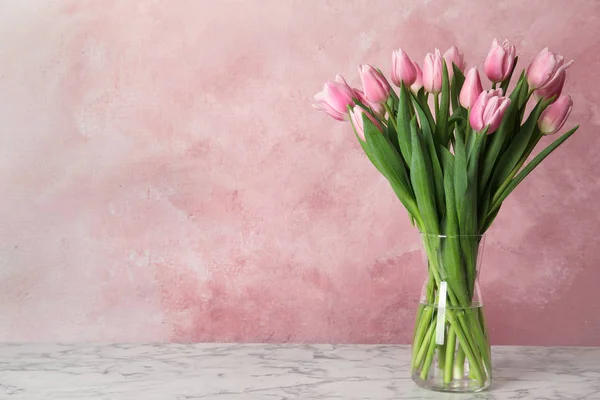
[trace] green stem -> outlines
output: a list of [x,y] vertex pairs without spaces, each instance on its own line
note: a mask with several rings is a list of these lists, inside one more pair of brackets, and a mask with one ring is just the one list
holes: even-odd
[[480,323],[476,314],[477,310],[475,309],[469,309],[467,315],[469,320],[470,330],[474,335],[474,339],[480,354],[483,359],[483,362],[488,372],[491,371],[491,366],[490,347],[488,342],[481,328]]
[[418,366],[416,362],[418,353],[422,345],[425,335],[426,337],[427,328],[432,319],[434,308],[430,306],[419,306],[424,309],[417,322],[417,329],[414,336],[412,350],[413,348],[411,363],[411,371],[415,369]]
[[421,345],[418,351],[417,357],[416,357],[414,365],[417,370],[422,363],[425,355],[426,350],[430,347],[432,342],[435,344],[435,340],[433,335],[435,335],[435,322],[432,322],[429,326],[424,341]]
[[461,339],[466,354],[469,359],[469,363],[475,368],[475,367],[480,371],[479,376],[483,376],[484,371],[480,356],[480,346],[477,340],[477,336],[473,334],[473,330],[478,328],[478,326],[472,326],[466,315],[470,310],[462,310],[458,312],[458,325],[462,328],[462,332],[458,329],[457,334],[458,335],[462,333],[464,339]]
[[[472,322],[470,317],[473,315],[470,308],[472,303],[467,293],[463,293],[459,298],[450,285],[448,285],[448,299],[446,315],[447,320],[454,329],[457,337],[473,371],[475,377],[482,385],[485,381],[485,373],[484,364],[490,372],[488,351],[489,347],[481,331],[478,321]],[[442,281],[438,270],[436,253],[437,245],[426,239],[424,243],[428,258],[430,271],[433,276],[435,283],[438,287]],[[414,365],[417,369],[420,366],[428,346],[427,338],[430,338],[431,330],[435,323],[433,321],[429,328],[428,333],[425,337],[426,339],[416,351],[418,350],[417,361]],[[427,376],[424,364],[421,374]],[[458,307],[458,310],[453,310],[453,307]]]
[[[465,354],[469,361],[471,367],[478,382],[483,384],[485,380],[484,378],[482,366],[480,366],[479,359],[477,356],[477,347],[473,345],[473,343],[469,341],[467,334],[469,334],[469,329],[464,327],[463,326],[463,330],[459,329],[456,329],[457,338]],[[459,326],[451,312],[448,316],[452,325],[453,322],[456,328]],[[464,365],[464,358],[463,363]]]
[[437,355],[438,363],[438,367],[444,371],[446,354],[447,351],[446,344],[444,341],[444,343],[440,345],[438,343],[437,348],[438,357]]
[[439,94],[434,94],[434,106],[436,122],[437,123],[438,116],[440,111],[439,108]]
[[444,371],[444,383],[449,384],[452,380],[452,376],[454,359],[454,355],[456,351],[456,334],[454,330],[450,324],[448,330],[446,353]]
[[465,353],[462,346],[459,344],[456,354],[454,365],[453,373],[454,379],[463,379],[464,377],[464,369],[465,357]]
[[[432,363],[435,352],[436,345],[435,342],[435,329],[434,329],[431,336],[427,352],[427,355],[425,359],[423,367],[420,373],[420,377],[422,380],[426,380]],[[435,323],[432,323],[432,327],[436,325]]]

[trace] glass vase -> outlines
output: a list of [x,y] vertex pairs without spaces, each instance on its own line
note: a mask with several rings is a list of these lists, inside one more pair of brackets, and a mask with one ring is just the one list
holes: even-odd
[[483,235],[446,236],[440,235],[422,234],[424,260],[427,267],[428,275],[423,288],[417,314],[412,347],[411,373],[413,381],[421,387],[431,390],[449,392],[476,392],[486,389],[491,383],[491,353],[484,316],[483,305],[478,283],[478,276],[484,244]]

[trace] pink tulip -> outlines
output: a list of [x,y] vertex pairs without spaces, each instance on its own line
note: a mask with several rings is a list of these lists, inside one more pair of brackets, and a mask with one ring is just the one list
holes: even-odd
[[460,104],[464,107],[468,109],[472,108],[475,102],[483,91],[482,84],[476,67],[474,67],[469,70],[467,74],[462,88],[460,92],[459,98]]
[[553,134],[560,130],[566,121],[572,109],[573,103],[571,97],[568,95],[559,97],[557,101],[547,107],[542,113],[538,121],[538,127],[543,134]]
[[564,64],[564,57],[558,54],[551,52],[547,47],[539,53],[535,57],[529,66],[527,72],[527,79],[530,89],[538,89],[542,88],[550,82],[552,78],[556,78],[560,73],[570,67],[573,61]]
[[425,58],[422,74],[423,86],[426,91],[430,93],[437,94],[441,92],[442,86],[442,76],[443,60],[439,50],[435,48],[435,54],[428,53]]
[[487,133],[490,134],[497,130],[501,122],[506,110],[510,104],[510,99],[507,97],[501,97],[502,91],[499,89],[492,91],[485,91],[481,93],[475,102],[471,110],[470,117],[470,124],[475,131],[480,132],[487,126],[489,126]]
[[490,50],[484,63],[484,71],[489,80],[494,83],[501,82],[507,79],[514,65],[516,50],[514,45],[513,47],[507,39],[501,45],[496,38],[494,39]]
[[498,88],[496,89],[492,89],[488,91],[488,95],[489,94],[493,96],[497,96],[499,97],[503,96],[503,90],[502,88]]
[[422,71],[418,64],[415,62],[413,62],[416,72],[416,78],[414,83],[410,86],[410,90],[414,93],[417,93],[423,86],[423,82]]
[[315,95],[314,98],[317,103],[313,105],[314,108],[327,113],[335,119],[341,121],[348,119],[348,106],[353,106],[356,95],[341,75],[337,75],[335,81],[329,81],[324,84],[323,90]]
[[533,94],[536,100],[538,100],[541,98],[549,99],[555,96],[554,101],[560,97],[566,78],[566,71],[562,70],[554,76],[541,88],[534,91]]
[[350,111],[350,118],[355,131],[359,137],[363,140],[365,140],[364,128],[363,115],[366,115],[375,125],[381,132],[382,128],[381,123],[368,113],[364,112],[363,108],[357,105]]
[[369,102],[374,103],[382,104],[386,102],[390,95],[390,88],[389,84],[383,75],[376,69],[370,65],[365,64],[358,67],[363,87],[365,97]]
[[398,49],[393,52],[392,57],[392,69],[391,80],[396,86],[400,87],[402,82],[407,86],[411,86],[415,81],[417,77],[417,72],[413,63],[408,56],[402,49]]
[[382,104],[369,102],[366,98],[363,91],[355,88],[353,89],[354,91],[357,99],[366,106],[371,108],[374,114],[375,114],[380,117],[384,115],[386,111],[384,105]]
[[466,64],[464,60],[464,55],[459,51],[457,47],[453,45],[444,53],[443,57],[446,62],[446,65],[448,73],[449,80],[451,80],[453,76],[454,72],[453,67],[453,63],[462,71],[464,71]]

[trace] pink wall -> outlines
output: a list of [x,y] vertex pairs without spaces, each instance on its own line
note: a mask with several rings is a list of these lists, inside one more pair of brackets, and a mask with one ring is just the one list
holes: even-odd
[[600,266],[600,185],[597,153],[600,143],[600,38],[600,2],[549,0],[478,2],[467,0],[439,1],[199,1],[67,0],[27,2],[0,1],[0,341],[208,341],[409,342],[423,272],[418,237],[386,182],[367,161],[347,124],[340,124],[311,109],[311,96],[339,71],[357,84],[356,64],[369,61],[388,71],[392,49],[401,46],[418,59],[435,46],[446,48],[454,42],[465,51],[469,65],[481,63],[494,36],[508,36],[517,46],[524,64],[545,45],[575,60],[565,89],[576,101],[571,121],[583,124],[581,130],[530,177],[507,202],[490,233],[481,281],[494,343],[600,345]]

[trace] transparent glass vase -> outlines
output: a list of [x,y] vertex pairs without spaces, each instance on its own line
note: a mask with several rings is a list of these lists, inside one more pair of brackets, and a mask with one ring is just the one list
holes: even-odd
[[412,347],[411,371],[412,379],[417,385],[430,390],[449,392],[476,392],[486,389],[491,383],[491,351],[484,316],[483,305],[478,283],[478,279],[485,238],[481,235],[450,236],[422,234],[424,260],[427,267],[428,276],[424,285],[417,314]]

